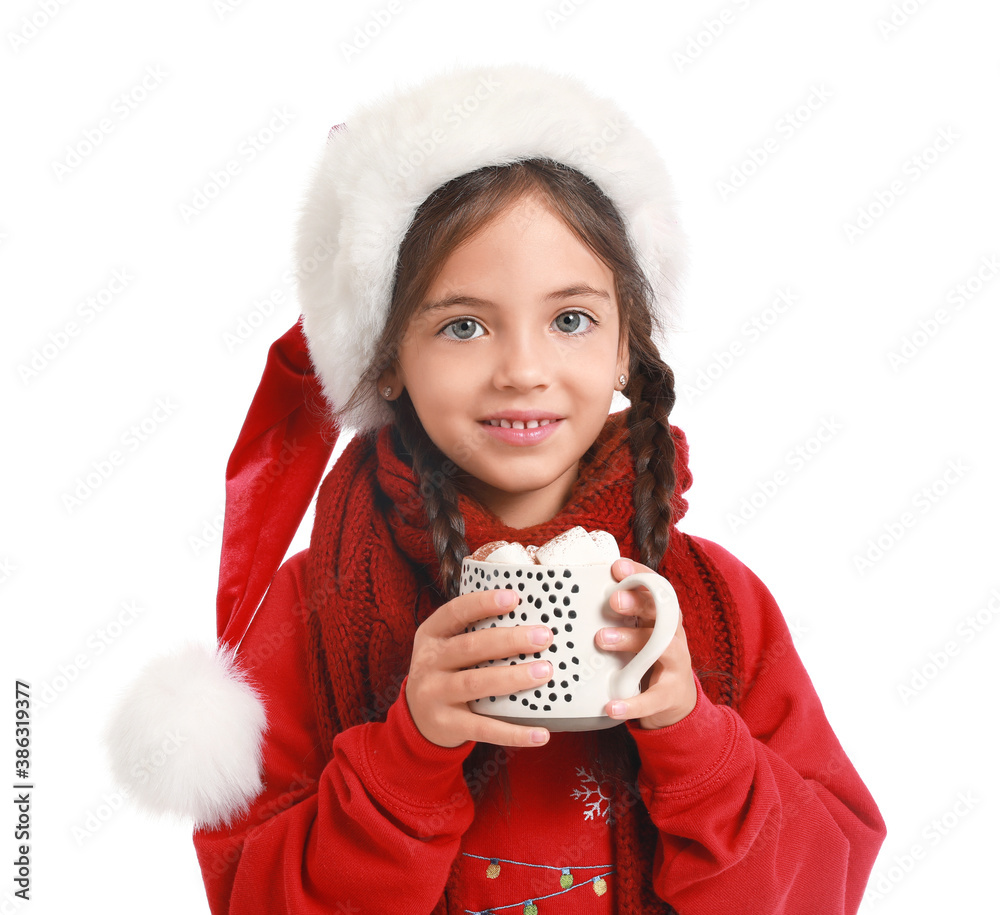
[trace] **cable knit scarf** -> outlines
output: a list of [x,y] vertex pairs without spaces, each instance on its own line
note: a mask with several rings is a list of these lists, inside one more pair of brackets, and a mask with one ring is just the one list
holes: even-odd
[[[393,450],[390,426],[375,435],[354,438],[321,485],[309,554],[306,583],[310,612],[310,663],[320,730],[328,755],[336,733],[355,724],[384,719],[408,671],[411,646],[417,626],[443,602],[437,558],[429,537],[419,480]],[[611,415],[597,442],[581,463],[579,477],[564,508],[551,521],[515,531],[471,497],[459,496],[469,550],[498,539],[540,544],[573,525],[609,531],[617,538],[623,556],[639,558],[632,531],[634,470],[624,412]],[[736,705],[743,657],[737,615],[728,586],[712,562],[692,539],[672,526],[668,551],[658,571],[670,580],[678,596],[693,665],[707,696],[717,703]],[[631,802],[615,826],[619,909],[631,913],[660,913],[673,911],[652,892],[650,876],[657,834],[642,803]],[[672,500],[673,522],[681,520],[688,506],[682,494],[691,486],[686,438],[681,430],[671,427],[676,447],[676,489]],[[462,907],[446,892],[434,915],[449,915]]]

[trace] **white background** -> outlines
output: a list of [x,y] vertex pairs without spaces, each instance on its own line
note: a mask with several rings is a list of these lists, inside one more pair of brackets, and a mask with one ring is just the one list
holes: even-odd
[[[435,0],[335,4],[274,2],[72,3],[6,3],[0,22],[3,145],[0,268],[3,272],[2,397],[5,418],[0,583],[3,673],[11,713],[15,677],[33,685],[33,899],[23,906],[11,900],[13,866],[0,868],[0,912],[208,912],[187,824],[151,820],[121,804],[98,736],[115,698],[150,658],[188,637],[212,640],[225,463],[260,375],[267,347],[299,314],[287,274],[299,198],[327,133],[357,102],[453,62],[530,61],[573,72],[622,104],[657,144],[674,176],[693,254],[683,313],[667,356],[679,378],[675,421],[689,436],[694,483],[684,529],[722,543],[761,576],[779,600],[830,720],[890,825],[862,910],[892,913],[994,910],[995,901],[997,739],[994,664],[1000,637],[998,548],[997,315],[1000,179],[998,8],[985,0],[807,3],[790,0],[627,4],[554,2],[463,3]],[[192,219],[182,213],[230,158],[240,172]],[[287,123],[251,162],[240,146],[273,121],[279,110]],[[124,459],[106,479],[89,475],[117,449]],[[104,118],[112,128],[88,154],[87,142]],[[795,303],[780,313],[773,305],[783,290]],[[129,280],[119,293],[108,292],[116,271]],[[13,733],[3,744],[13,781]],[[367,23],[374,36],[347,54]]]

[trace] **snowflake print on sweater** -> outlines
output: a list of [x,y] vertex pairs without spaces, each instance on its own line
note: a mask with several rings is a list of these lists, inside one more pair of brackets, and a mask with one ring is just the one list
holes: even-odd
[[611,915],[618,910],[618,871],[608,813],[616,813],[611,783],[601,784],[602,774],[595,762],[591,735],[584,732],[554,732],[546,746],[504,752],[513,803],[509,805],[498,779],[489,779],[477,801],[480,811],[500,810],[501,816],[477,818],[464,835],[459,858],[460,881],[456,886],[462,913],[518,915],[537,909],[538,915]]
[[614,816],[610,815],[610,798],[602,789],[602,785],[591,771],[579,765],[576,769],[576,774],[580,781],[579,787],[573,790],[572,795],[575,799],[583,801],[585,805],[584,820],[592,820],[596,817],[603,817],[609,826],[614,825]]

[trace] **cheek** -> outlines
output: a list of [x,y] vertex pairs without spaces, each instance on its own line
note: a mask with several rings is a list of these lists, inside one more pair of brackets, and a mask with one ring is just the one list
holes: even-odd
[[[421,422],[428,431],[432,430],[438,435],[444,433],[455,419],[458,412],[468,412],[468,396],[474,384],[471,366],[465,366],[463,360],[452,357],[440,358],[441,354],[432,347],[421,352],[413,351],[405,360],[401,360],[405,383]],[[441,448],[442,442],[435,442]]]
[[617,366],[617,353],[609,351],[605,346],[599,350],[585,355],[581,353],[574,363],[574,370],[577,374],[577,383],[595,395],[603,395],[606,391],[610,397],[613,392],[613,387],[618,375]]
[[461,402],[463,393],[467,393],[474,384],[474,380],[471,374],[471,367],[465,369],[459,360],[451,359],[426,361],[420,365],[417,387],[425,399],[443,409],[453,408]]

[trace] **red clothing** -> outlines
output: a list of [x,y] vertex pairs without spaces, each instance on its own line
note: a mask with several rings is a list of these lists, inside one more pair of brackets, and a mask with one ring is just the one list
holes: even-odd
[[[353,726],[338,734],[327,766],[310,697],[303,578],[305,551],[284,563],[241,646],[240,657],[264,696],[269,725],[264,748],[264,789],[246,816],[224,829],[195,831],[194,839],[213,915],[430,912],[438,901],[454,859],[459,857],[464,907],[473,913],[487,909],[521,915],[524,900],[535,899],[540,915],[615,911],[615,878],[610,831],[578,735],[554,734],[546,748],[506,749],[514,802],[507,817],[493,779],[475,806],[461,766],[473,745],[442,749],[423,738],[410,717],[402,688],[384,720]],[[641,755],[638,791],[661,835],[652,879],[657,893],[682,915],[750,913],[855,913],[886,829],[875,804],[834,736],[773,598],[755,575],[719,545],[694,537],[723,572],[741,616],[746,679],[738,712],[710,701],[699,686],[695,711],[677,724],[652,732],[627,723]],[[566,890],[559,883],[563,866],[569,866],[574,883]],[[598,896],[592,878],[603,874],[607,892]],[[499,875],[487,877],[487,866],[499,858]]]

